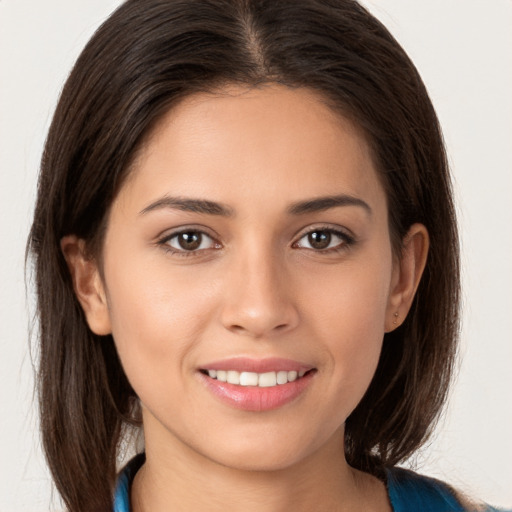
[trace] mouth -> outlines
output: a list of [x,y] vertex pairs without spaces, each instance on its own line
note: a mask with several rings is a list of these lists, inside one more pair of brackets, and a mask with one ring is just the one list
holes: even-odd
[[275,359],[255,360],[243,358],[235,358],[227,360],[209,363],[199,369],[198,373],[205,386],[215,398],[233,408],[245,411],[260,412],[274,410],[299,399],[311,385],[318,370],[313,366],[285,359]]
[[201,369],[200,372],[212,379],[234,385],[245,387],[253,387],[266,388],[285,385],[301,379],[306,376],[316,372],[314,368],[307,370],[303,368],[299,370],[277,370],[260,373],[247,371],[228,370],[206,369]]

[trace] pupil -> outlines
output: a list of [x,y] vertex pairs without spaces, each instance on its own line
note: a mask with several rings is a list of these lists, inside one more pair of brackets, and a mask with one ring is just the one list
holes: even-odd
[[331,241],[331,233],[324,231],[317,231],[309,234],[308,236],[309,242],[312,247],[316,249],[324,249],[328,247]]
[[181,233],[178,238],[178,241],[181,248],[185,250],[193,250],[198,248],[201,244],[201,234],[196,232],[188,232],[186,233]]

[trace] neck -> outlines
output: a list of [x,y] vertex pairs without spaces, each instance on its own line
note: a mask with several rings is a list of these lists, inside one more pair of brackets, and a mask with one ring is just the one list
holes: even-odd
[[223,512],[227,510],[249,512],[264,510],[270,512],[283,512],[287,511],[304,512],[313,510],[334,512],[357,511],[391,511],[384,485],[372,476],[353,469],[345,461],[343,446],[343,432],[338,432],[331,440],[314,453],[297,463],[284,468],[269,470],[254,470],[227,467],[207,458],[180,442],[166,442],[164,446],[146,441],[146,462],[136,475],[132,488],[132,512],[169,512],[197,512],[207,510],[211,512]]

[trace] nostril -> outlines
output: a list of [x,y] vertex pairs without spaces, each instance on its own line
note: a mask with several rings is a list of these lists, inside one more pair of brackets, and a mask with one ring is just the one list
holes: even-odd
[[233,333],[240,335],[245,335],[258,338],[264,336],[271,336],[278,333],[281,334],[290,329],[296,327],[299,321],[299,315],[293,304],[289,302],[279,303],[275,301],[263,300],[263,298],[258,299],[256,292],[255,294],[245,298],[232,298],[223,305],[221,316],[221,322],[226,329]]
[[270,329],[261,328],[253,325],[245,327],[243,325],[235,324],[232,325],[228,328],[233,332],[239,334],[248,334],[257,337],[263,336],[270,333],[272,331],[276,332],[280,332],[285,331],[288,327],[288,323],[282,323]]

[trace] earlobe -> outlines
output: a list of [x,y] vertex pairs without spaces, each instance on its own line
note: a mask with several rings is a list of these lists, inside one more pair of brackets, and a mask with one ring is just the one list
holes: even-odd
[[96,261],[87,255],[85,241],[73,235],[69,235],[62,238],[60,243],[62,251],[71,275],[74,291],[78,299],[86,316],[89,327],[96,335],[106,335],[111,333],[111,326],[107,300],[105,290]]
[[391,332],[402,324],[409,311],[424,270],[427,260],[429,245],[429,236],[426,227],[422,224],[414,224],[410,228],[403,241],[400,259],[395,262],[386,316],[385,332]]

